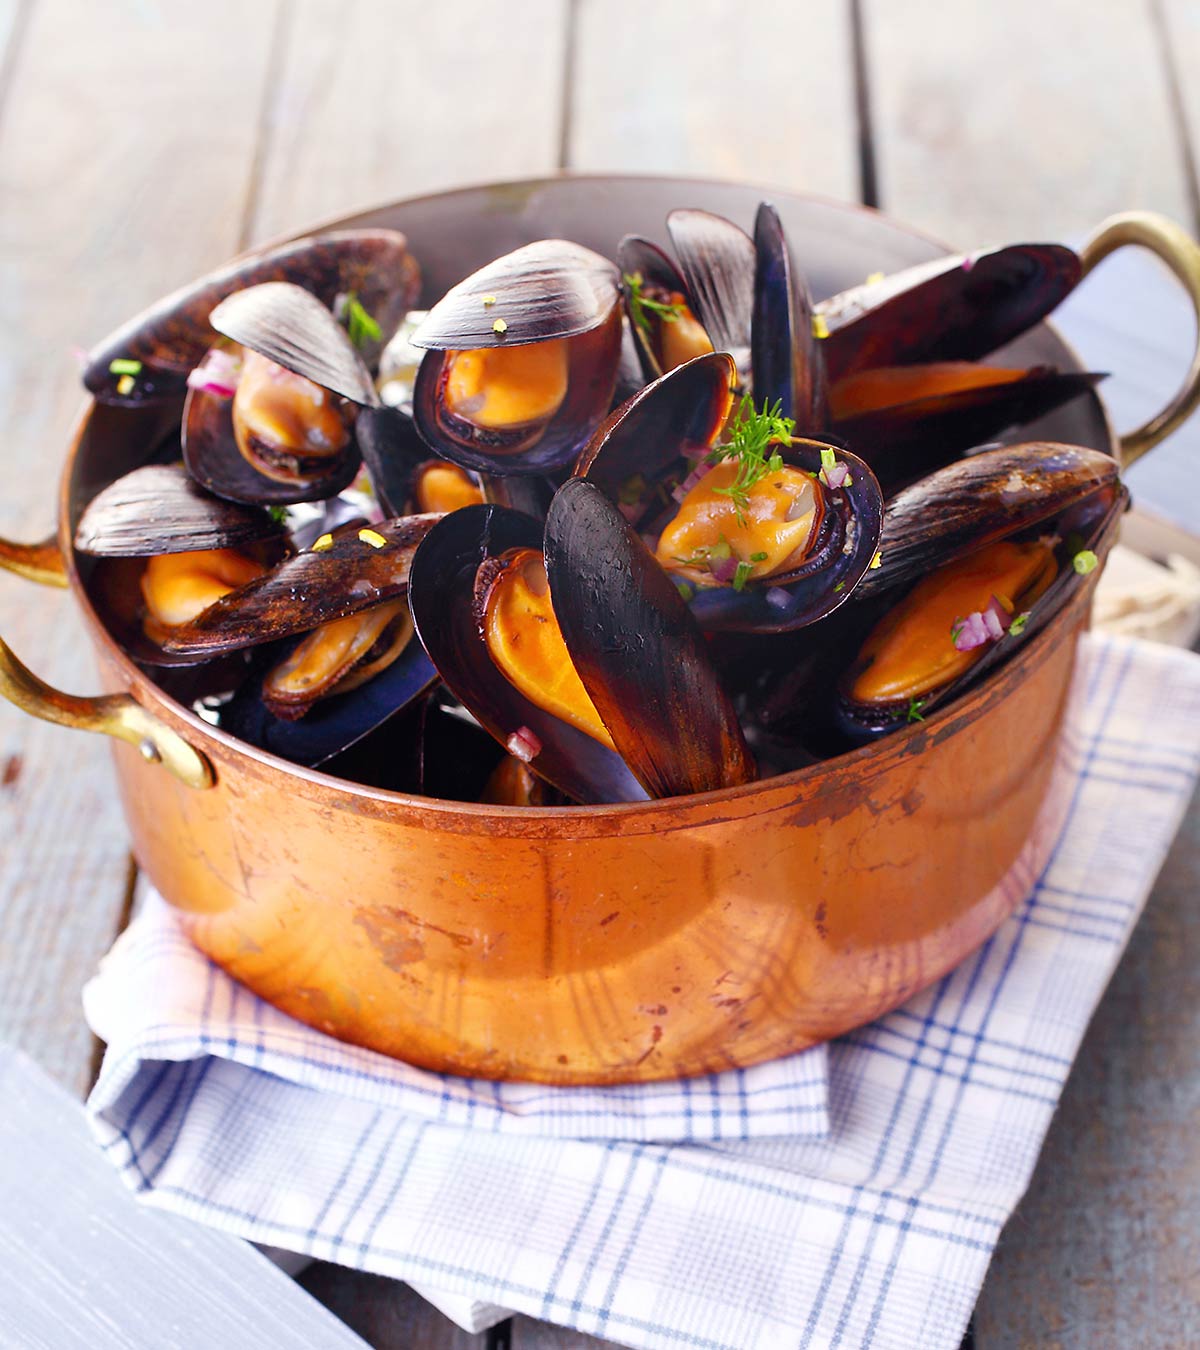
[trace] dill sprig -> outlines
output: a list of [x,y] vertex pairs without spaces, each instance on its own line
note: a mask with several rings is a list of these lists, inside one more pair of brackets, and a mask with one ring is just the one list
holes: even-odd
[[664,322],[675,322],[681,316],[684,306],[680,303],[670,303],[659,301],[645,294],[645,283],[641,273],[624,273],[623,280],[627,292],[631,317],[635,325],[648,334],[651,330],[650,315],[654,315]]
[[344,311],[348,335],[354,347],[360,348],[370,341],[377,341],[381,336],[381,329],[379,324],[359,300],[356,293],[352,291],[346,296]]
[[744,394],[726,439],[706,455],[706,462],[713,466],[730,459],[737,461],[737,471],[734,481],[727,487],[714,489],[718,494],[730,496],[735,506],[739,524],[745,524],[745,513],[749,505],[749,491],[766,475],[780,470],[783,466],[782,456],[771,446],[790,444],[795,427],[795,420],[781,415],[781,401],[757,411],[750,395]]

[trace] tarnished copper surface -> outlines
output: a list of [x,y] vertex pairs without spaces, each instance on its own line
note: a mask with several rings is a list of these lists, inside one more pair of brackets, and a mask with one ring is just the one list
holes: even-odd
[[[113,752],[137,858],[202,948],[234,976],[290,1013],[345,1038],[432,1067],[473,1074],[567,1083],[645,1080],[749,1064],[799,1048],[875,1017],[950,969],[990,934],[1018,902],[1047,857],[1064,804],[1063,732],[1074,652],[1096,573],[1064,612],[989,684],[923,723],[830,763],[755,785],[695,797],[619,807],[513,809],[441,803],[356,786],[286,764],[213,730],[142,677],[101,626],[87,596],[88,576],[70,555],[72,583],[82,601],[108,692],[127,691],[204,753],[217,773],[213,789],[189,790],[121,744]],[[685,200],[744,217],[759,194],[730,186],[615,179],[488,188],[379,209],[355,220],[405,228],[435,292],[476,264],[490,231],[497,249],[556,232],[599,247],[626,228],[652,233],[664,206]],[[936,254],[934,246],[871,215],[776,195],[793,239],[831,239],[822,289]],[[63,485],[61,538],[65,549],[81,505],[100,486],[144,458],[163,426],[154,410],[96,409],[82,421]],[[1110,447],[1100,406],[1090,399],[1051,424],[1057,438]],[[1072,360],[1045,328],[1027,339],[1020,358]]]

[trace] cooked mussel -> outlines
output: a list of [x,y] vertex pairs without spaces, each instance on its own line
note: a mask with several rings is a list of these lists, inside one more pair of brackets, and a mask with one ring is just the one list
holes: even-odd
[[576,801],[601,802],[702,791],[748,780],[755,772],[731,703],[720,684],[700,633],[673,585],[603,493],[579,479],[571,479],[555,494],[543,533],[537,522],[500,507],[469,508],[444,519],[417,553],[410,592],[414,621],[432,659],[452,691],[493,735],[537,773]]
[[935,570],[997,540],[1012,537],[1034,526],[1041,530],[1077,509],[1109,509],[1125,497],[1116,461],[1105,453],[1083,447],[1047,442],[1031,442],[985,450],[943,468],[904,489],[888,503],[879,540],[879,567],[869,570],[853,595],[854,604],[870,601],[888,589],[910,585]]
[[1079,257],[1065,245],[1032,243],[1014,245],[939,259],[865,282],[817,305],[819,320],[828,334],[823,346],[830,379],[835,382],[866,368],[927,362],[979,360],[1021,334],[1053,310],[1081,278]]
[[417,430],[436,454],[469,469],[496,475],[548,472],[571,461],[607,413],[616,381],[622,329],[616,268],[583,247],[560,240],[546,240],[520,248],[464,279],[434,306],[412,337],[413,344],[429,349],[416,378],[413,409]]
[[612,416],[580,457],[576,472],[601,488],[645,538],[652,539],[659,563],[681,583],[703,628],[779,632],[812,622],[842,604],[874,560],[881,525],[882,497],[872,472],[858,457],[828,443],[793,437],[791,421],[754,407],[746,396],[730,419],[734,365],[729,353],[715,353],[695,359],[649,386]]
[[630,235],[623,238],[618,247],[618,261],[621,269],[624,305],[644,382],[652,381],[694,357],[713,351],[713,345],[693,309],[682,275],[668,256],[654,244],[638,236]]
[[309,632],[323,625],[404,597],[408,587],[411,564],[418,545],[440,518],[432,515],[418,515],[368,525],[353,521],[318,539],[309,550],[286,559],[265,575],[227,594],[164,639],[167,651],[194,656],[211,656]]
[[1056,535],[1031,533],[997,540],[940,567],[888,608],[866,637],[838,686],[837,725],[852,741],[867,739],[924,718],[977,681],[1047,625],[1104,557],[1113,540],[1126,495],[1120,489],[1110,497],[1103,493],[1058,518]]
[[184,461],[192,475],[213,493],[241,502],[284,504],[330,498],[352,483],[362,461],[354,424],[360,408],[378,408],[378,396],[370,376],[346,334],[329,311],[304,290],[284,283],[270,283],[235,293],[214,310],[210,322],[231,342],[214,347],[190,377],[183,426]]
[[715,350],[727,352],[735,359],[739,385],[745,386],[749,378],[756,261],[755,244],[741,228],[717,214],[698,209],[682,208],[671,211],[667,217],[667,230],[690,305]]
[[324,306],[349,308],[352,315],[366,314],[370,322],[359,322],[360,353],[369,363],[415,301],[420,288],[420,273],[401,233],[390,230],[354,230],[312,236],[237,260],[168,296],[121,327],[90,354],[83,374],[87,390],[106,402],[139,403],[183,392],[187,375],[198,366],[214,338],[209,316],[220,302],[237,291],[266,282],[290,282],[312,293]]
[[831,390],[832,427],[838,436],[860,449],[887,495],[961,456],[969,447],[985,443],[1008,428],[1028,423],[1092,389],[1103,376],[1078,372],[1061,373],[1044,366],[1027,369],[998,368],[969,362],[940,362],[918,365],[871,368],[843,378]]
[[541,554],[544,532],[540,522],[499,505],[471,506],[443,518],[416,551],[410,582],[410,608],[419,638],[439,674],[456,698],[501,745],[524,758],[537,773],[573,800],[586,803],[644,800],[646,794],[620,756],[610,747],[534,702],[503,674],[490,656],[480,621],[489,590],[502,570],[525,553]]

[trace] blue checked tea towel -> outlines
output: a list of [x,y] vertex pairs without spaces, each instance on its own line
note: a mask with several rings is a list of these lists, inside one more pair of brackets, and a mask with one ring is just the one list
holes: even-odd
[[[789,1081],[732,1074],[655,1097],[640,1087],[578,1097],[572,1106],[547,1089],[508,1090],[401,1072],[389,1079],[373,1056],[339,1046],[271,1012],[179,941],[162,906],[148,907],[87,990],[88,1017],[110,1046],[89,1106],[96,1137],[127,1183],[149,1203],[269,1244],[408,1280],[474,1330],[511,1308],[630,1345],[765,1350],[781,1347],[958,1347],[1000,1230],[1024,1190],[1084,1030],[1144,903],[1192,791],[1200,761],[1200,658],[1134,641],[1092,638],[1082,646],[1087,706],[1067,739],[1075,776],[1067,823],[1038,884],[990,941],[941,982],[889,1016],[781,1069]],[[822,1132],[822,1087],[827,1064],[828,1128]]]

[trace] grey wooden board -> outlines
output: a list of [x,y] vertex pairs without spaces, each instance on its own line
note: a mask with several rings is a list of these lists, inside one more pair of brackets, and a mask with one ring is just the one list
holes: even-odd
[[453,5],[416,0],[292,0],[273,62],[265,137],[261,150],[261,178],[250,233],[256,239],[389,198],[416,195],[453,185],[507,177],[535,176],[556,168],[568,0],[524,0],[518,9],[488,0],[459,0]]
[[1027,1194],[1005,1230],[976,1311],[977,1350],[1032,1346],[1070,1350],[1154,1350],[1200,1343],[1200,1223],[1196,1220],[1200,1187],[1200,966],[1194,958],[1200,942],[1200,797],[1194,801],[1141,920],[1087,1034]]
[[66,1350],[75,1346],[96,1350],[190,1350],[242,1346],[351,1350],[365,1343],[249,1245],[226,1234],[137,1204],[89,1136],[81,1107],[22,1053],[0,1046],[0,1267],[0,1345],[36,1350]]
[[[141,306],[235,251],[242,229],[275,4],[216,0],[202,7],[99,0],[35,0],[0,96],[0,397],[5,433],[0,440],[0,534],[28,540],[49,534],[56,514],[56,486],[70,427],[81,399],[71,347],[95,340]],[[80,1015],[78,989],[118,928],[126,899],[127,842],[103,741],[40,723],[0,705],[0,1036],[18,1042],[77,1093],[87,1088],[93,1044]],[[0,574],[0,633],[37,673],[75,694],[95,690],[89,649],[69,598]]]
[[855,200],[859,188],[848,4],[819,0],[786,5],[766,0],[579,0],[570,94],[566,164],[573,170],[713,175]]
[[1003,3],[946,4],[943,0],[863,0],[871,94],[882,201],[886,209],[959,247],[1026,237],[1062,237],[1088,229],[1112,212],[1139,205],[1186,221],[1189,209],[1182,145],[1173,115],[1167,75],[1148,0],[1007,0]]
[[[1057,310],[1053,320],[1090,369],[1110,372],[1100,391],[1117,432],[1130,430],[1161,410],[1183,380],[1196,340],[1196,322],[1190,300],[1166,267],[1144,249],[1128,247],[1108,257]],[[1200,535],[1200,419],[1194,418],[1130,469],[1127,479],[1136,503]]]

